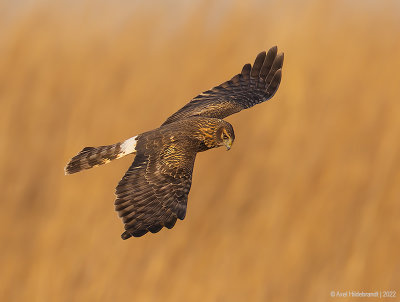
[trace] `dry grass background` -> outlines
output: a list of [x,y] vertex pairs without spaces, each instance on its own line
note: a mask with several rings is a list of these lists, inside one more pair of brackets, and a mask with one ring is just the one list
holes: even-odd
[[[397,2],[345,1],[219,1],[176,2],[158,1],[139,2],[85,1],[12,1],[0,3],[0,126],[1,192],[0,215],[0,301],[328,301],[330,290],[397,290],[400,296],[400,99],[400,7]],[[114,211],[114,188],[133,158],[126,158],[100,168],[67,177],[62,173],[65,163],[83,147],[114,143],[160,125],[164,119],[200,92],[224,81],[240,71],[243,64],[252,61],[258,52],[276,44],[286,53],[282,85],[272,101],[228,118],[234,126],[237,139],[231,151],[214,150],[200,154],[197,159],[187,217],[171,230],[137,239],[121,241],[122,224]]]

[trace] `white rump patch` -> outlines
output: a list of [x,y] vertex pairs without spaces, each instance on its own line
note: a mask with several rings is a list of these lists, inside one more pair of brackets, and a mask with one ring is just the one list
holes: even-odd
[[119,154],[118,157],[119,158],[132,153],[136,153],[136,149],[135,149],[137,142],[137,136],[135,136],[133,137],[128,139],[123,142],[120,147],[121,149]]

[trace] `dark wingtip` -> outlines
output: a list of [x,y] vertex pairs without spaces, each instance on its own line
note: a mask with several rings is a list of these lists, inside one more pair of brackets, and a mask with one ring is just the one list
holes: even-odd
[[149,231],[152,233],[156,233],[160,231],[163,227],[163,225],[159,224],[157,225],[156,225],[149,227]]
[[272,84],[275,82],[281,83],[279,82],[281,82],[282,74],[282,68],[281,68],[279,69],[278,69],[275,73],[273,77],[271,85]]
[[241,74],[242,75],[244,80],[248,80],[250,77],[251,68],[252,68],[251,64],[248,63],[244,65],[242,69]]
[[73,174],[81,171],[82,170],[78,167],[77,167],[75,163],[71,160],[64,168],[64,174],[67,175]]
[[265,51],[261,51],[258,55],[258,56],[263,57],[267,56],[266,55],[266,51],[264,50]]
[[257,56],[255,60],[250,74],[252,78],[253,77],[258,77],[263,64],[266,56],[266,51],[261,51]]
[[275,44],[275,46],[271,47],[268,52],[277,53],[278,48]]
[[121,234],[121,238],[124,240],[126,240],[130,238],[131,237],[132,237],[130,233],[126,231],[125,232]]
[[270,48],[267,53],[267,57],[268,61],[272,61],[271,63],[273,62],[276,57],[278,52],[278,47],[276,46],[274,46]]
[[275,94],[279,87],[281,81],[282,75],[282,69],[278,69],[273,76],[273,77],[270,84],[267,89],[267,93],[271,96],[268,97],[270,98]]
[[282,68],[284,60],[284,53],[282,52],[278,54],[277,55],[275,59],[274,64],[275,66],[275,63],[277,67]]
[[176,223],[177,219],[176,217],[172,217],[170,220],[165,222],[165,226],[169,229],[173,228]]
[[136,230],[132,232],[125,231],[125,232],[121,234],[121,238],[124,240],[125,240],[131,237],[140,237],[146,234],[148,231],[147,229],[144,229],[140,230]]

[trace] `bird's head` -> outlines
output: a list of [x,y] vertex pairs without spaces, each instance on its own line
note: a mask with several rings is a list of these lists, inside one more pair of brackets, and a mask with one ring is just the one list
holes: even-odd
[[231,124],[227,123],[225,123],[225,124],[219,127],[216,132],[216,139],[218,143],[218,146],[225,146],[229,151],[235,139],[235,136],[233,128]]

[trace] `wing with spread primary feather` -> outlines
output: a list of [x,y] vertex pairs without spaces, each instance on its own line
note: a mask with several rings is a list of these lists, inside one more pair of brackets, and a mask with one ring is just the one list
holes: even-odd
[[281,71],[284,57],[282,53],[277,54],[277,46],[271,48],[268,52],[262,52],[257,56],[253,65],[249,64],[244,65],[241,73],[236,75],[230,80],[222,84],[200,94],[171,116],[162,124],[165,125],[178,120],[192,116],[198,116],[218,118],[222,119],[230,115],[268,100],[273,97],[279,87],[281,80]]

